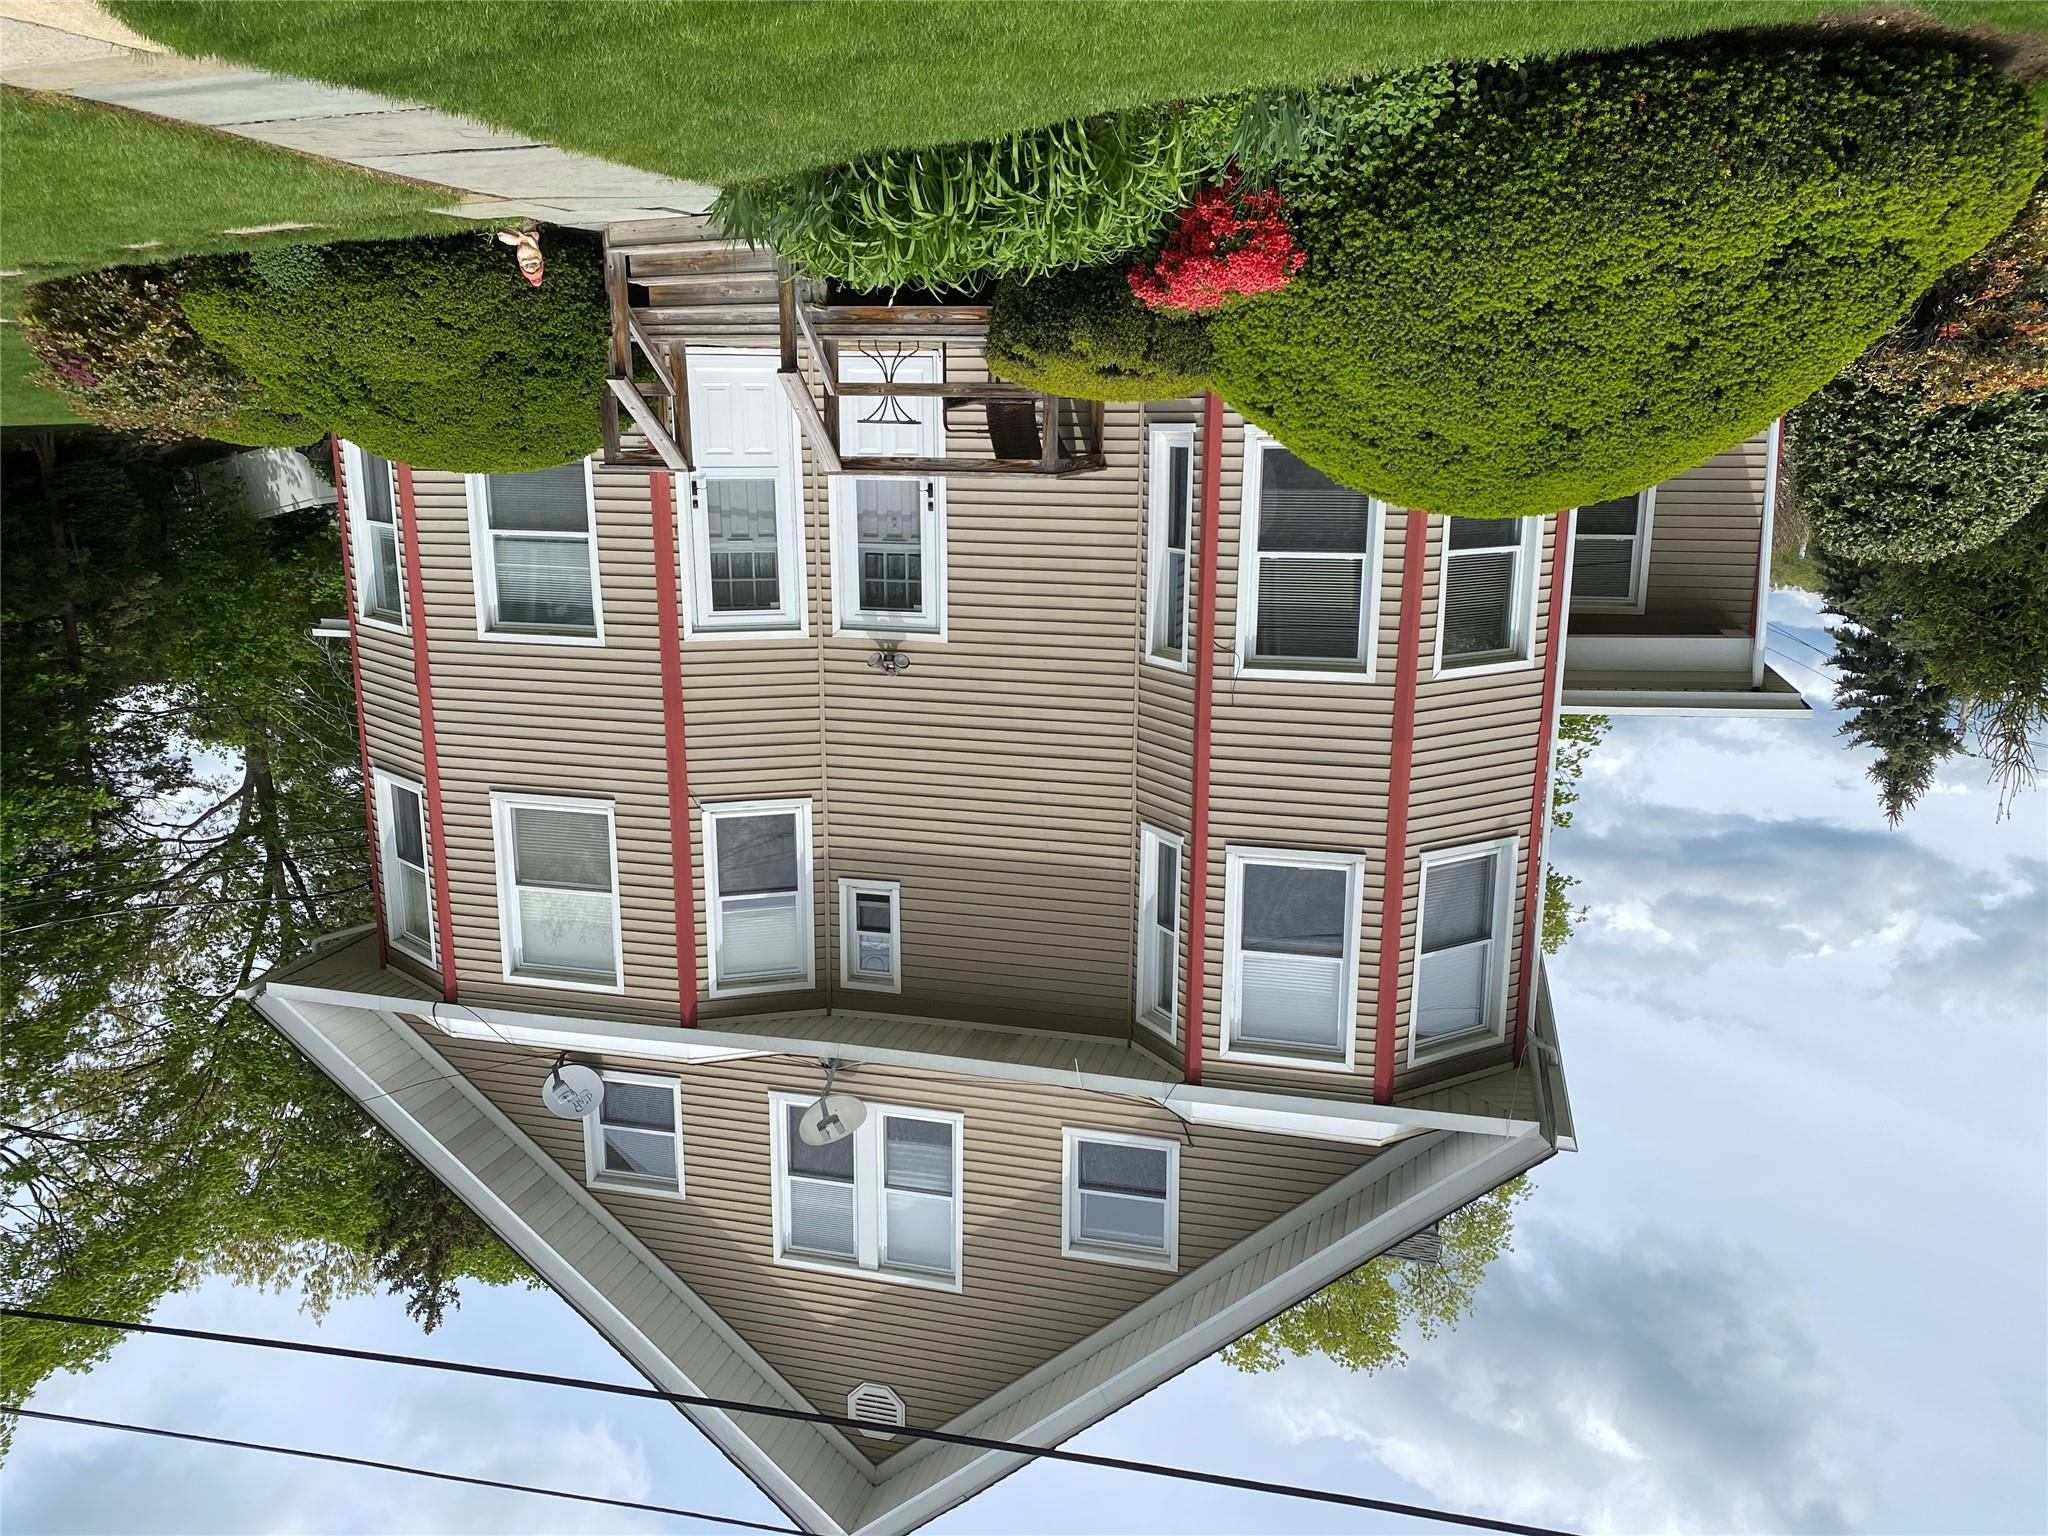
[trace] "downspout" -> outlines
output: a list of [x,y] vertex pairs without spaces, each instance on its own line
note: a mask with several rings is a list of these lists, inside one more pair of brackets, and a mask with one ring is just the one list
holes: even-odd
[[1763,603],[1769,590],[1775,510],[1782,469],[1784,423],[1782,416],[1771,424],[1767,441],[1767,460],[1757,573],[1753,588],[1750,621],[1752,640],[1751,689],[1762,689],[1765,674],[1768,622]]
[[666,764],[674,910],[679,1020],[682,1027],[694,1027],[698,1020],[698,980],[693,869],[683,687],[681,667],[677,541],[672,477],[666,472],[654,472],[649,478],[652,505],[653,557]]
[[340,535],[353,684],[368,843],[369,869],[378,942],[380,967],[388,964],[388,938],[379,865],[379,841],[375,810],[375,783],[370,761],[362,676],[361,645],[344,456],[338,438],[331,433],[328,439],[337,493],[336,506]]
[[1381,908],[1382,916],[1373,1064],[1375,1103],[1392,1101],[1395,1074],[1399,983],[1403,955],[1408,826],[1421,646],[1421,616],[1428,538],[1428,513],[1412,508],[1405,515],[1396,687],[1389,753],[1389,784]]
[[442,790],[432,692],[425,602],[412,466],[400,465],[395,469],[403,531],[406,580],[421,738],[422,767],[428,819],[439,965],[444,1002],[456,1002],[458,991]]
[[1192,715],[1189,886],[1189,935],[1186,988],[1186,1014],[1183,1038],[1185,1083],[1201,1082],[1206,1021],[1207,910],[1210,867],[1209,840],[1211,753],[1223,425],[1223,403],[1214,392],[1204,393],[1202,432],[1201,545],[1199,554],[1197,610],[1190,637],[1195,649],[1194,695]]
[[1550,825],[1549,800],[1555,765],[1556,727],[1560,712],[1565,613],[1569,605],[1570,566],[1573,550],[1571,529],[1574,513],[1569,510],[1559,513],[1553,528],[1544,681],[1544,707],[1535,762],[1535,783],[1527,844],[1529,863],[1525,880],[1521,951],[1518,963],[1518,989],[1513,1035],[1513,1057],[1518,1065],[1522,1059],[1535,998],[1533,981],[1542,928]]

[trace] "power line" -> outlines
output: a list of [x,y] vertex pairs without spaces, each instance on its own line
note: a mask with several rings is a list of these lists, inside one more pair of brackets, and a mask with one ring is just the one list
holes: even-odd
[[[346,1347],[0,1306],[0,1317],[91,1327],[410,1367],[604,1393],[617,1396],[859,1430],[873,1428],[872,1422],[817,1411],[666,1391],[659,1389],[465,1362],[445,1361]],[[1558,1530],[1325,1489],[1240,1477],[1183,1467],[906,1425],[890,1427],[892,1434],[1028,1458],[1059,1461],[1337,1505],[1525,1536],[1567,1536]]]
[[779,1536],[805,1536],[798,1527],[765,1523],[682,1508],[467,1475],[303,1448],[204,1435],[191,1432],[19,1408],[5,1411],[40,1420],[287,1456],[488,1488],[692,1519],[728,1527],[775,1533]]

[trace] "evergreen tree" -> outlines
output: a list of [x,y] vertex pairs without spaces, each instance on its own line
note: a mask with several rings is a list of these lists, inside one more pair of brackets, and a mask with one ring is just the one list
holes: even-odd
[[1924,658],[1900,648],[1888,634],[1858,626],[1833,628],[1835,643],[1834,664],[1840,676],[1835,695],[1838,705],[1852,711],[1839,733],[1879,754],[1867,771],[1878,789],[1887,820],[1895,826],[1929,788],[1938,765],[1964,748],[1952,694],[1930,678]]

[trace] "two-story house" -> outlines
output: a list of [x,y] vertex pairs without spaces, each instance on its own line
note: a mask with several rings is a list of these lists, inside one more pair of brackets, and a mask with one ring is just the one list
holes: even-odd
[[[790,368],[790,326],[730,302],[743,259],[691,237],[641,242],[644,274],[712,275],[697,315],[668,316],[675,469],[587,462],[526,474],[461,476],[336,448],[378,922],[266,977],[255,1006],[468,1203],[651,1381],[669,1390],[853,1418],[862,1429],[693,1406],[686,1414],[807,1530],[905,1532],[1014,1470],[1018,1455],[918,1440],[905,1427],[1053,1445],[1573,1140],[1538,944],[1553,723],[1572,683],[1564,655],[1573,566],[1609,568],[1560,517],[1478,522],[1386,506],[1333,484],[1211,398],[1085,410],[996,399],[968,316],[870,338],[844,316],[826,374],[869,391],[818,394],[819,358]],[[1708,469],[1688,493],[1702,520],[1749,517],[1750,479]],[[852,1135],[814,1146],[799,1121],[830,1084],[863,1106]],[[1637,540],[1647,617],[1686,577],[1656,575],[1675,496],[1665,487],[1654,538]],[[543,1101],[560,1062],[595,1067],[603,1092],[579,1119]],[[1044,473],[964,472],[1017,464],[1017,437],[1036,434]]]

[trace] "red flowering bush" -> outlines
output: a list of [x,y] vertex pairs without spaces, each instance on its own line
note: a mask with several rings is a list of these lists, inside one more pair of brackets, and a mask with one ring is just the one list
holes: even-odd
[[1245,192],[1235,172],[1218,185],[1201,191],[1156,259],[1133,268],[1128,276],[1131,289],[1148,308],[1185,313],[1208,313],[1237,298],[1283,288],[1305,261],[1283,216],[1283,202],[1278,191]]

